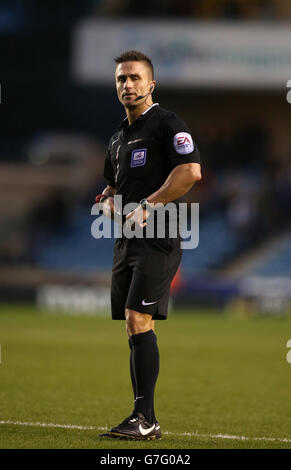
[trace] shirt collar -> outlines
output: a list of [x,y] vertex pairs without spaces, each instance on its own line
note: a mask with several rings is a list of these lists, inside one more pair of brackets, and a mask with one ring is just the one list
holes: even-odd
[[148,111],[154,107],[159,105],[159,103],[155,103],[153,104],[145,110],[142,114],[143,115],[145,115]]
[[[158,104],[160,103],[154,103],[144,111],[134,122],[144,119],[147,117],[147,113],[155,107],[160,105]],[[128,127],[128,119],[129,118],[125,117],[119,126],[119,130],[120,129]]]

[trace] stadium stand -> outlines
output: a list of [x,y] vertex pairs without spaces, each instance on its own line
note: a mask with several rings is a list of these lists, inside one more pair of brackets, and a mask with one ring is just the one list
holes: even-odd
[[278,276],[287,277],[291,277],[291,234],[289,234],[283,241],[278,249],[274,252],[270,252],[264,261],[260,262],[258,266],[254,270],[253,274],[258,275],[271,277]]
[[[97,240],[92,237],[88,229],[93,221],[86,208],[80,208],[75,214],[71,223],[67,228],[62,230],[60,234],[50,237],[46,242],[45,246],[40,244],[37,250],[36,263],[43,268],[55,269],[82,270],[111,270],[112,258],[113,240],[104,238]],[[187,274],[191,274],[211,269],[211,268],[221,266],[228,259],[232,257],[236,253],[240,246],[240,237],[229,229],[226,218],[217,213],[204,219],[201,224],[200,229],[200,242],[198,248],[194,250],[185,250],[182,263],[182,270]]]
[[[151,4],[117,0],[86,0],[81,4],[76,0],[62,4],[53,0],[47,8],[32,0],[25,12],[17,0],[1,2],[0,22],[3,83],[1,108],[5,113],[0,132],[0,267],[3,271],[2,279],[20,279],[21,271],[29,270],[33,279],[44,279],[38,273],[58,271],[63,274],[111,272],[113,239],[94,240],[90,232],[93,217],[89,214],[95,195],[103,190],[105,183],[102,176],[104,156],[108,140],[124,114],[117,101],[114,86],[84,85],[74,80],[71,69],[73,29],[86,18],[97,19],[139,18],[160,21],[165,16],[171,21],[184,19],[225,20],[235,25],[244,21],[279,20],[291,18],[291,9],[289,0],[250,1],[238,0],[157,1]],[[186,195],[185,202],[200,202],[200,239],[198,249],[184,251],[181,272],[187,277],[216,272],[220,274],[239,258],[260,247],[264,242],[290,230],[291,173],[290,160],[290,108],[279,90],[217,88],[214,83],[213,89],[177,87],[169,90],[159,80],[154,100],[183,117],[193,131],[202,156],[203,180]],[[276,275],[290,276],[290,241],[252,268],[252,274],[265,276]]]
[[36,251],[36,263],[42,267],[50,269],[73,270],[79,270],[83,271],[92,270],[110,270],[112,262],[113,239],[107,239],[103,238],[99,240],[94,239],[91,234],[90,228],[94,219],[85,208],[76,211],[71,218],[70,224],[64,231],[64,229],[47,240],[45,245],[39,245]]

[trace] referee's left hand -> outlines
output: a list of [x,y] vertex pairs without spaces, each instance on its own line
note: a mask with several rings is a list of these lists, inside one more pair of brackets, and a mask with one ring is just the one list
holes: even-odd
[[150,214],[145,208],[144,210],[140,204],[135,210],[130,212],[126,217],[126,221],[132,226],[135,223],[139,225],[140,227],[144,227],[148,224],[147,223],[146,221]]

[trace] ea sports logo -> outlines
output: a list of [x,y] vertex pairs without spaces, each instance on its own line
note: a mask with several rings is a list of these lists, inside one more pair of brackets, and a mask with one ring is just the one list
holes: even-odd
[[188,137],[184,136],[186,137],[180,137],[177,139],[177,143],[179,147],[181,145],[187,144],[191,145],[191,143]]
[[191,153],[194,151],[194,146],[192,138],[190,134],[185,132],[180,132],[175,135],[173,139],[173,144],[176,151],[178,153],[183,155]]

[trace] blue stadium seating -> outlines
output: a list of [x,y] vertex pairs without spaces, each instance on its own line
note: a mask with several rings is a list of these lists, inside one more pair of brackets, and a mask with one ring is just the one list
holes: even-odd
[[[52,237],[50,241],[44,246],[38,248],[38,265],[47,268],[76,270],[80,271],[97,270],[110,270],[112,265],[113,247],[114,239],[94,239],[91,234],[91,227],[94,217],[88,214],[87,210],[83,208],[76,213],[71,226],[61,233]],[[182,262],[182,268],[185,273],[190,274],[208,270],[215,266],[221,265],[227,258],[235,253],[238,248],[239,240],[229,229],[226,221],[221,214],[217,214],[200,221],[200,231],[199,244],[196,249],[184,250]]]
[[74,220],[68,228],[59,234],[52,237],[50,241],[46,246],[39,247],[37,257],[37,264],[45,268],[62,269],[67,269],[80,271],[97,270],[109,270],[112,264],[113,248],[114,239],[94,239],[91,233],[91,225],[96,217],[91,215],[82,208],[75,215]]
[[230,256],[234,255],[239,247],[240,240],[229,228],[224,216],[220,213],[219,213],[200,221],[199,236],[199,244],[197,248],[193,250],[184,250],[182,261],[182,268],[184,273],[192,274],[209,270],[214,267],[222,265]]
[[267,259],[260,263],[254,271],[253,274],[267,276],[275,277],[273,276],[291,277],[291,234],[284,241],[278,251],[270,255]]

